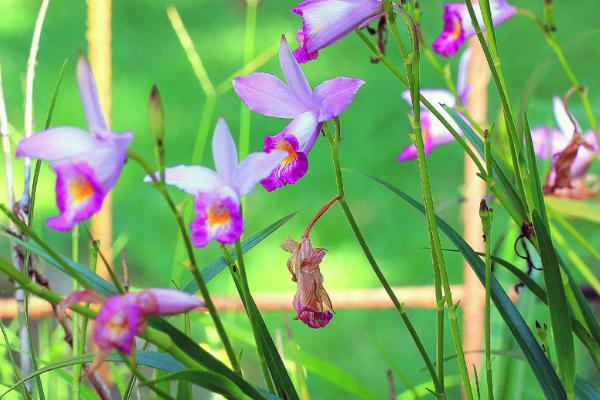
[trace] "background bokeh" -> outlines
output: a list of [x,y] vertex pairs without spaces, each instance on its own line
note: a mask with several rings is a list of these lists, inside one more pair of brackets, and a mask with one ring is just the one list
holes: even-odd
[[[205,98],[167,17],[166,7],[176,5],[214,84],[220,83],[243,65],[246,4],[241,0],[113,0],[113,129],[118,132],[129,130],[136,134],[131,148],[151,160],[154,152],[147,122],[147,98],[153,83],[159,86],[166,114],[166,165],[189,163],[198,140],[198,131]],[[416,162],[396,163],[395,156],[408,141],[408,107],[399,96],[404,89],[383,66],[369,63],[370,53],[354,34],[322,52],[318,60],[303,67],[312,85],[339,75],[363,78],[367,83],[341,118],[343,130],[342,163],[345,169],[370,173],[394,183],[418,199],[420,191]],[[417,385],[428,378],[402,324],[393,310],[354,311],[340,310],[326,329],[312,330],[292,319],[293,313],[268,313],[267,318],[271,330],[282,329],[286,319],[300,348],[347,371],[379,398],[387,398],[386,374],[388,356]],[[320,139],[310,154],[310,172],[296,185],[268,193],[259,187],[246,201],[246,234],[251,234],[292,211],[300,211],[291,221],[249,253],[247,261],[253,292],[292,292],[295,288],[285,265],[287,255],[277,245],[288,235],[298,238],[312,215],[336,193],[327,143]],[[189,275],[179,264],[185,257],[178,249],[177,230],[164,202],[154,189],[142,183],[142,171],[134,163],[127,164],[114,192],[114,238],[127,247],[133,287],[166,286],[189,281]],[[359,174],[348,172],[345,177],[348,199],[367,240],[392,285],[427,285],[433,281],[424,219],[420,214]],[[85,51],[86,4],[83,0],[52,0],[42,35],[35,84],[35,128],[42,128],[59,69],[65,59],[69,60],[54,116],[53,125],[86,126],[77,91],[74,68],[78,50]],[[527,113],[532,125],[553,125],[550,96],[564,94],[570,86],[536,27],[525,17],[516,17],[496,29],[510,94],[516,105],[528,93]],[[27,54],[39,1],[4,0],[0,1],[0,58],[13,144],[20,138],[23,124],[23,85]],[[558,36],[579,78],[589,87],[594,110],[600,110],[598,1],[581,0],[576,3],[560,0],[556,2]],[[378,283],[337,205],[318,223],[312,234],[313,244],[330,250],[322,266],[327,290],[378,287]],[[459,230],[463,156],[458,146],[451,144],[437,150],[429,156],[432,185],[439,214]],[[261,52],[277,43],[282,32],[292,37],[301,19],[288,11],[296,0],[261,0],[257,10],[256,52]],[[42,221],[56,213],[53,195],[54,176],[44,165],[38,193],[36,229],[61,252],[70,252],[70,235],[47,230]],[[250,148],[255,151],[261,148],[263,135],[278,133],[286,121],[252,114]],[[215,115],[224,115],[236,136],[239,129],[241,103],[231,90],[217,100]],[[441,28],[442,1],[422,1],[424,37],[431,42]],[[346,394],[318,374],[309,372],[308,385],[315,398],[345,398]],[[433,351],[434,337],[434,313],[430,310],[409,310],[424,341]],[[233,294],[235,290],[227,273],[210,282],[214,293]],[[452,282],[461,282],[462,259],[456,254],[446,255]],[[439,87],[443,82],[423,60],[422,86]],[[220,253],[214,244],[196,252],[200,265],[206,265]],[[598,231],[591,225],[579,222],[577,226],[596,244],[600,242]],[[513,1],[540,15],[543,1]],[[572,101],[570,108],[584,126],[587,121],[578,101]],[[500,211],[495,219],[495,231],[505,231],[508,221]],[[260,70],[280,75],[276,56]],[[224,319],[247,329],[240,316],[229,314]],[[540,391],[531,379],[526,398],[538,396]],[[492,94],[489,108],[492,121],[497,113],[497,99]],[[191,207],[190,199],[173,189],[176,200]],[[70,283],[55,275],[54,287],[70,287]],[[499,343],[501,321],[494,319],[495,341]],[[241,342],[248,363],[253,362],[253,351]],[[400,62],[391,41],[387,46],[391,59]],[[212,165],[209,146],[202,163]],[[447,365],[451,375],[457,369],[452,359]],[[449,63],[455,71],[456,58]],[[19,194],[21,179],[16,179]]]

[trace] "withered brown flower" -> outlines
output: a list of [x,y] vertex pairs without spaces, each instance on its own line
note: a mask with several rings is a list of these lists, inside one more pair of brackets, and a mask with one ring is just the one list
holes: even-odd
[[301,320],[307,325],[312,328],[321,328],[327,325],[333,316],[333,310],[331,301],[323,285],[323,277],[320,271],[320,264],[327,251],[322,248],[313,248],[310,239],[304,236],[299,243],[289,237],[281,243],[281,247],[286,251],[292,253],[287,263],[288,268],[292,276],[292,280],[297,283],[297,291],[293,303],[297,313],[295,319]]
[[575,132],[569,144],[560,152],[555,155],[553,160],[552,167],[546,179],[546,184],[544,187],[544,194],[552,194],[560,189],[571,189],[573,185],[572,167],[581,146],[591,151],[592,146],[585,141],[582,135],[577,132]]

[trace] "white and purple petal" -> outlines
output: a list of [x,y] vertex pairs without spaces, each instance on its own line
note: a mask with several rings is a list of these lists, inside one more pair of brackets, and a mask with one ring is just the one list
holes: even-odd
[[[382,13],[383,9],[381,0],[304,0],[291,10],[302,17],[303,33],[303,53],[312,58],[319,50],[332,44],[362,26],[365,22]],[[301,58],[298,62],[304,62]]]
[[442,31],[432,44],[433,49],[439,54],[445,57],[449,57],[457,52],[459,48],[469,36],[470,32],[466,31],[470,26],[472,30],[466,5],[455,3],[444,3],[443,18],[444,22]]
[[288,124],[283,130],[286,134],[295,136],[298,142],[299,146],[298,150],[308,155],[317,138],[321,128],[322,124],[318,122],[318,113],[314,112],[308,112],[301,114]]
[[232,83],[236,93],[248,108],[253,111],[263,115],[281,118],[295,118],[297,115],[310,110],[293,91],[274,75],[263,73],[254,73],[249,75],[235,78]]
[[98,139],[89,133],[78,128],[70,127],[56,127],[38,132],[27,138],[22,139],[18,144],[16,148],[16,157],[29,157],[52,162],[79,156],[94,150],[98,143]]
[[90,130],[95,135],[102,135],[109,130],[104,117],[99,101],[95,81],[90,67],[86,59],[81,54],[77,66],[77,78],[81,101],[84,109]]
[[567,144],[573,136],[576,131],[581,132],[581,129],[574,118],[568,112],[565,104],[560,97],[554,95],[553,100],[553,109],[555,120],[559,128],[563,134],[567,139]]
[[285,36],[282,35],[280,46],[279,59],[282,72],[288,84],[288,86],[303,103],[310,107],[312,104],[312,91],[307,80],[307,79],[290,49]]
[[356,93],[365,82],[363,80],[354,78],[338,77],[324,82],[315,88],[313,96],[319,110],[319,122],[329,120],[337,116],[346,109],[346,108],[352,101]]
[[[465,40],[473,36],[475,33],[467,7],[464,3],[444,3],[444,24],[442,33],[435,40],[432,45],[433,49],[442,56],[447,57],[456,53]],[[499,0],[490,2],[490,10],[494,27],[515,15],[517,10],[505,0]],[[484,26],[480,8],[475,5],[474,9],[478,23],[483,30]]]
[[234,184],[234,188],[240,196],[249,194],[257,184],[270,175],[271,171],[279,165],[285,158],[289,157],[288,153],[286,149],[275,149],[268,152],[258,152],[249,154],[239,165]]
[[470,90],[470,87],[468,83],[468,68],[470,61],[472,53],[472,49],[469,47],[464,51],[459,60],[457,76],[457,81],[456,88],[458,95],[463,103],[466,103],[468,94]]
[[173,315],[189,311],[204,305],[204,303],[197,298],[187,293],[178,290],[161,288],[153,288],[137,292],[131,292],[126,294],[128,303],[137,305],[144,316],[153,315]]
[[532,141],[536,157],[543,159],[549,159],[556,153],[562,149],[568,144],[569,140],[561,131],[545,127],[535,127],[531,132]]
[[212,145],[213,159],[217,173],[223,182],[224,182],[228,185],[232,185],[235,179],[238,164],[237,153],[237,149],[229,128],[224,118],[220,117],[217,123],[213,134]]
[[[181,165],[176,167],[165,168],[165,182],[170,185],[174,186],[194,196],[201,192],[210,192],[223,185],[223,184],[216,172],[204,166],[195,166]],[[144,182],[152,182],[151,176],[145,176]],[[157,171],[154,176],[159,179],[159,174]]]

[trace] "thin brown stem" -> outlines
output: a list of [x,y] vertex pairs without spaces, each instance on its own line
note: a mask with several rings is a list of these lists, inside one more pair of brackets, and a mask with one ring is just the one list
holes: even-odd
[[315,224],[327,211],[333,204],[341,198],[339,194],[338,194],[324,205],[315,215],[307,226],[303,234],[303,237],[308,237],[310,232],[310,231]]

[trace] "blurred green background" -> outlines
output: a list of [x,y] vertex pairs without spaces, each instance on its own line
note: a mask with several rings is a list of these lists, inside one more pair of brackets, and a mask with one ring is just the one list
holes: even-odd
[[[243,0],[113,0],[113,99],[112,126],[116,132],[130,130],[136,134],[132,149],[150,159],[154,156],[147,120],[147,98],[153,83],[159,86],[166,114],[166,165],[189,163],[196,143],[205,98],[168,19],[165,8],[176,5],[214,84],[222,82],[243,65],[246,5]],[[319,60],[303,66],[312,85],[339,75],[363,78],[367,83],[341,118],[343,130],[342,163],[346,169],[367,172],[392,182],[417,198],[421,196],[416,162],[396,163],[395,156],[408,141],[408,107],[399,96],[404,89],[383,66],[370,64],[370,54],[355,34],[320,53]],[[315,331],[292,319],[293,313],[269,313],[266,318],[272,330],[281,329],[285,318],[301,348],[344,369],[380,398],[387,398],[386,370],[390,367],[372,339],[380,345],[415,385],[428,379],[403,325],[393,310],[352,311],[339,309],[328,328]],[[293,292],[295,288],[285,264],[288,255],[278,247],[287,234],[297,239],[314,213],[336,193],[327,143],[320,139],[310,154],[310,172],[297,184],[269,194],[259,187],[246,201],[246,235],[251,234],[290,212],[300,210],[294,219],[249,253],[247,261],[253,292]],[[177,228],[157,191],[142,182],[142,171],[133,163],[127,164],[114,192],[114,237],[127,247],[133,287],[169,286],[173,278],[179,285],[190,277],[178,263],[186,257],[177,250]],[[349,202],[373,252],[391,283],[398,286],[427,285],[433,281],[424,219],[420,214],[359,174],[347,173],[345,177]],[[65,58],[69,60],[54,116],[53,125],[86,126],[76,87],[74,68],[78,50],[85,51],[86,4],[81,0],[52,0],[41,39],[34,93],[36,128],[41,130],[59,70]],[[516,106],[527,90],[531,96],[527,109],[531,125],[554,125],[550,97],[564,94],[570,87],[541,35],[527,18],[516,17],[496,29],[510,94]],[[39,1],[4,0],[0,1],[0,58],[13,144],[20,138],[23,124],[23,85],[27,54]],[[600,111],[600,83],[597,62],[600,58],[598,0],[581,0],[576,3],[556,1],[558,36],[579,78],[589,87],[593,108]],[[327,290],[378,287],[378,283],[337,205],[317,225],[311,234],[314,245],[330,250],[321,268]],[[458,146],[452,144],[439,149],[429,156],[432,185],[439,214],[459,230],[463,156]],[[288,12],[297,0],[260,0],[257,13],[256,52],[261,52],[277,43],[282,32],[293,36],[301,18]],[[70,250],[70,235],[49,231],[41,222],[56,212],[53,195],[54,175],[45,164],[41,177],[35,226],[43,237],[67,255]],[[216,116],[224,115],[236,136],[239,131],[241,103],[231,90],[218,99],[210,128],[211,134]],[[287,121],[252,114],[250,151],[261,149],[264,134],[277,134]],[[422,1],[424,37],[430,42],[441,29],[442,1]],[[347,398],[348,394],[309,370],[307,382],[314,398]],[[409,310],[419,332],[432,353],[434,342],[434,313],[430,310]],[[230,277],[224,273],[209,284],[214,293],[235,294]],[[430,65],[423,61],[422,86],[434,88],[443,84]],[[446,255],[452,281],[461,281],[462,261],[457,254]],[[219,254],[219,248],[213,244],[196,252],[200,265],[206,265]],[[600,236],[594,226],[578,222],[578,227],[597,245]],[[541,15],[542,0],[513,2]],[[587,126],[579,101],[572,101],[569,109]],[[260,70],[280,75],[276,56]],[[525,398],[540,396],[537,384],[530,378]],[[501,211],[495,218],[495,231],[505,230],[507,220]],[[492,94],[489,107],[491,119],[497,114],[497,98]],[[225,319],[246,328],[239,315],[226,314]],[[494,319],[495,342],[500,343],[501,321]],[[191,203],[187,195],[171,190],[177,201]],[[391,41],[387,47],[392,60],[400,61]],[[254,352],[241,343],[249,364]],[[212,165],[209,146],[202,163]],[[457,372],[453,360],[448,363],[449,375]],[[54,280],[54,287],[69,287],[68,283]],[[16,171],[21,174],[21,162],[16,163]],[[449,60],[454,71],[458,60]],[[448,339],[448,355],[454,352]],[[588,362],[582,354],[580,366]],[[16,179],[19,194],[21,179]],[[579,370],[586,377],[585,366]]]

